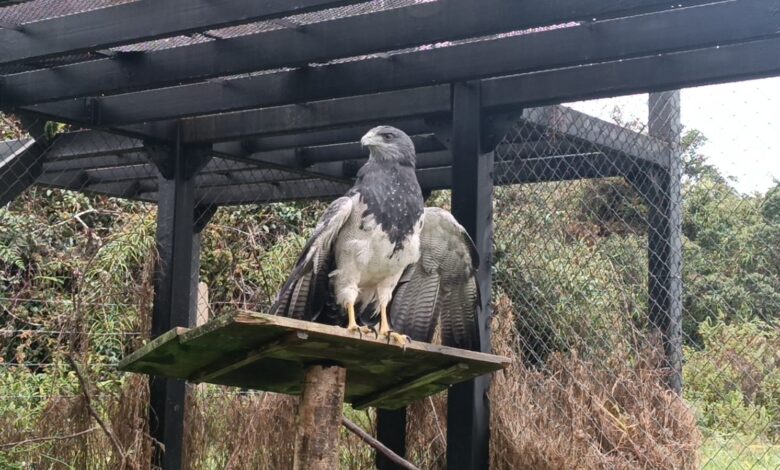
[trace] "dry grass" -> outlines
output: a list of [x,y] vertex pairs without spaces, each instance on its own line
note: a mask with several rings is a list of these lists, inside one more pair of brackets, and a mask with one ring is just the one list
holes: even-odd
[[[648,346],[646,358],[633,362],[628,353],[613,351],[608,363],[593,364],[572,354],[553,354],[542,371],[527,368],[518,354],[520,341],[515,329],[516,320],[509,301],[504,297],[497,302],[492,326],[494,352],[514,359],[510,368],[494,376],[491,389],[491,469],[545,469],[556,470],[564,468],[613,469],[643,468],[648,469],[691,469],[699,467],[698,450],[701,445],[701,437],[692,412],[680,399],[662,386],[662,377],[652,365],[654,349]],[[410,409],[408,443],[412,460],[424,469],[444,469],[445,446],[438,422],[446,433],[446,401],[441,396],[413,405]],[[435,403],[436,413],[432,410],[431,403]]]
[[514,358],[511,368],[495,375],[490,397],[492,409],[501,411],[492,414],[491,461],[494,469],[518,469],[603,468],[688,469],[698,468],[698,450],[702,441],[693,414],[681,399],[664,388],[661,375],[652,365],[654,348],[647,347],[643,359],[636,361],[623,351],[613,351],[608,363],[594,364],[574,355],[553,354],[544,371],[530,370],[516,353],[518,339],[514,332],[514,313],[508,300],[504,298],[497,303],[493,324],[494,352]]
[[[698,450],[702,441],[692,413],[680,399],[663,389],[661,376],[652,365],[653,355],[649,345],[644,359],[637,361],[627,352],[613,351],[607,362],[592,363],[572,353],[551,355],[544,370],[531,369],[522,363],[513,310],[507,299],[498,300],[493,323],[494,352],[514,358],[511,368],[494,376],[490,395],[492,411],[491,460],[493,469],[630,468],[661,469],[698,469]],[[273,394],[243,393],[212,386],[193,388],[188,399],[186,450],[189,469],[271,469],[291,467],[297,399]],[[61,461],[79,468],[119,468],[121,458],[104,431],[94,425],[82,397],[49,400],[35,434],[18,435],[6,418],[0,433],[0,442],[23,441],[30,438],[64,436],[61,440],[26,443],[8,453],[24,452],[26,464],[40,468],[58,468]],[[144,376],[128,376],[119,393],[97,403],[121,446],[126,468],[147,468],[152,447],[147,428],[148,385]],[[446,397],[442,394],[409,406],[408,447],[410,459],[422,469],[444,469],[446,456]],[[373,468],[373,451],[346,430],[342,434],[342,469],[354,470]],[[348,411],[348,416],[371,432],[374,428],[373,414]]]
[[298,399],[292,397],[261,393],[238,394],[215,387],[193,390],[188,397],[188,412],[186,420],[186,434],[185,452],[188,457],[187,468],[258,469],[291,468],[294,442],[295,411]]

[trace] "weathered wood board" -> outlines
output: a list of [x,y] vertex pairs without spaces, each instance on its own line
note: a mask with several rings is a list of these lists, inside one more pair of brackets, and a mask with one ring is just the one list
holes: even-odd
[[348,369],[345,401],[360,409],[370,406],[393,409],[441,391],[453,384],[507,367],[509,358],[413,341],[405,349],[369,335],[358,336],[338,327],[249,312],[242,312],[236,316],[219,318],[195,329],[177,328],[162,335],[128,356],[119,364],[120,370],[184,379],[194,382],[205,382],[296,395],[300,394],[304,368],[312,364],[337,364]]

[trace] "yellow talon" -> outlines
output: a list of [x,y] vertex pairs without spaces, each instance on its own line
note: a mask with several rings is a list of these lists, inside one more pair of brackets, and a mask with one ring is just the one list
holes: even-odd
[[400,345],[404,350],[409,343],[411,343],[411,339],[407,336],[391,331],[388,336],[389,336],[389,340],[394,341]]
[[363,333],[364,334],[372,333],[374,331],[372,329],[366,326],[359,326],[356,321],[356,317],[355,312],[354,305],[348,303],[347,308],[348,320],[348,324],[346,328],[349,332],[353,333],[358,332],[362,338]]
[[409,337],[395,332],[390,329],[386,306],[380,306],[380,327],[378,333],[378,337],[387,337],[389,342],[394,342],[401,346],[405,350],[406,347],[411,341]]

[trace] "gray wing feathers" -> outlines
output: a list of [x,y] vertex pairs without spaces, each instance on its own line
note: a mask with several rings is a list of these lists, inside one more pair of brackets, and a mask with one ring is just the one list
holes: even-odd
[[402,279],[394,293],[390,310],[390,318],[394,329],[407,335],[416,341],[431,342],[435,327],[435,308],[438,297],[440,279],[438,273],[432,272],[428,273],[423,272],[420,263],[412,266],[409,272],[410,276],[407,280]]
[[315,320],[327,298],[329,266],[332,261],[332,247],[342,227],[351,214],[352,210],[352,200],[348,197],[341,197],[332,203],[324,213],[310,238],[307,242],[291,274],[281,289],[277,298],[270,310],[271,314],[279,315],[298,319]]
[[390,318],[394,328],[416,340],[431,341],[437,320],[441,321],[442,344],[471,349],[478,347],[477,314],[479,306],[479,292],[476,277],[476,271],[479,263],[476,248],[468,235],[449,212],[436,208],[426,208],[421,236],[421,257],[408,274],[403,276],[395,293],[390,313]]

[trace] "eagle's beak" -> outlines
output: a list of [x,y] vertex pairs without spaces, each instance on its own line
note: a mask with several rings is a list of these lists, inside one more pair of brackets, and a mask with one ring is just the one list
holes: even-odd
[[363,147],[367,147],[369,146],[376,145],[382,141],[378,139],[378,136],[372,131],[370,131],[362,137],[360,142]]

